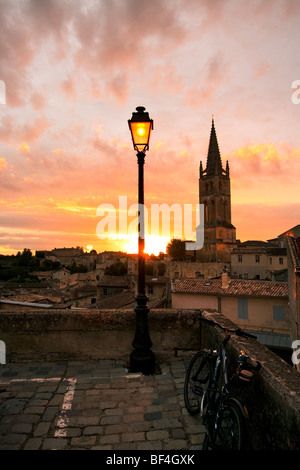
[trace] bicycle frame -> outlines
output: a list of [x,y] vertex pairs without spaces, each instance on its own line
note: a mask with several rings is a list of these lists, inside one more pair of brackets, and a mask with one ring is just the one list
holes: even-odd
[[[208,386],[207,392],[207,409],[204,418],[213,418],[213,428],[207,422],[207,436],[210,442],[214,445],[220,425],[220,417],[224,402],[230,397],[229,389],[229,385],[227,365],[227,361],[226,346],[230,338],[230,334],[226,331],[225,338],[222,343],[217,357],[212,377]],[[223,364],[223,369],[224,385],[219,393],[218,400],[216,400],[217,389],[220,377],[221,367]],[[204,398],[203,397],[201,405],[203,408]]]
[[242,449],[247,439],[247,424],[248,412],[239,399],[232,397],[230,383],[237,378],[244,383],[249,382],[253,375],[252,370],[256,371],[260,370],[260,363],[243,353],[238,358],[238,365],[233,374],[227,367],[227,356],[226,347],[231,334],[256,339],[255,336],[238,328],[228,328],[200,315],[200,321],[207,324],[220,329],[226,334],[217,350],[204,349],[196,353],[191,360],[186,374],[184,388],[184,398],[187,409],[192,416],[200,412],[206,428],[206,435],[203,445],[203,449],[226,448],[233,448]]
[[227,334],[221,345],[221,346],[216,362],[214,373],[213,376],[212,385],[216,390],[219,380],[220,376],[221,364],[223,365],[224,383],[224,391],[229,393],[228,388],[228,377],[227,364],[226,345],[230,338],[229,334]]

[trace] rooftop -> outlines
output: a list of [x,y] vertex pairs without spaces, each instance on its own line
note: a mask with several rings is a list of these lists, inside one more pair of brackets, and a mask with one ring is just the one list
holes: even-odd
[[237,247],[232,249],[231,254],[262,254],[282,256],[286,255],[286,248],[278,247],[270,245],[271,246],[249,245],[238,245]]
[[287,237],[287,243],[289,250],[290,255],[293,267],[293,268],[296,272],[300,272],[300,262],[299,249],[299,245],[294,237],[289,237],[291,236]]
[[260,297],[288,297],[288,283],[284,282],[277,282],[253,280],[242,280],[230,279],[227,287],[222,287],[222,280],[220,279],[205,280],[201,279],[181,279],[174,282],[173,287],[173,292],[180,293],[189,293],[213,295],[228,295],[235,296],[233,295]]
[[122,287],[127,288],[130,286],[131,280],[131,276],[119,276],[105,275],[103,276],[102,276],[97,285],[97,286],[102,287]]

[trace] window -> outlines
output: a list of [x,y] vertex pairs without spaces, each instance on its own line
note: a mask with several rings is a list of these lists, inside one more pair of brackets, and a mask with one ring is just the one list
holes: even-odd
[[215,205],[214,201],[211,201],[211,220],[214,221],[215,217]]
[[204,219],[207,223],[208,219],[208,206],[207,201],[204,201]]
[[274,305],[273,308],[273,319],[276,321],[284,321],[285,319],[285,317],[284,306],[280,306]]
[[106,295],[104,296],[108,295],[108,293],[107,288],[103,288],[103,295]]
[[238,262],[241,263],[242,263],[242,255],[238,255]]
[[153,286],[154,285],[150,284],[148,286],[148,292],[149,294],[153,294]]
[[270,266],[272,263],[272,257],[270,257],[269,260]]
[[204,279],[204,275],[200,272],[195,272],[196,279]]
[[238,318],[241,319],[248,319],[248,299],[240,298],[238,298]]
[[260,280],[260,276],[261,275],[257,274],[255,275],[254,276],[255,281],[256,280]]
[[279,259],[279,264],[282,265],[283,265],[283,259],[281,256]]
[[260,261],[260,256],[259,255],[255,255],[256,263],[259,263]]

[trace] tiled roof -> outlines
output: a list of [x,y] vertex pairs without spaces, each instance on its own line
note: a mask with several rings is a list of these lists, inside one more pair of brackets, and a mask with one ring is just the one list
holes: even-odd
[[293,237],[287,237],[287,243],[290,255],[292,261],[293,267],[296,270],[294,271],[300,272],[300,261],[298,253],[298,247],[296,241],[297,240]]
[[284,282],[278,282],[253,280],[240,280],[232,279],[230,280],[227,288],[222,288],[222,283],[221,279],[206,280],[198,279],[181,279],[175,281],[174,288],[174,292],[183,293],[190,293],[212,295],[246,296],[259,297],[288,297],[288,284]]
[[101,309],[115,309],[128,307],[133,306],[136,304],[135,297],[135,293],[133,292],[124,292],[113,296],[109,296],[105,298],[100,300],[98,298],[97,303],[97,307]]
[[0,300],[0,303],[5,305],[6,304],[14,305],[18,305],[30,307],[35,308],[50,308],[51,306],[51,304],[38,303],[32,302],[10,301],[12,300]]
[[120,276],[104,275],[99,281],[97,285],[100,287],[122,287],[126,288],[130,286],[130,277],[128,276]]
[[239,246],[231,250],[231,254],[264,254],[278,256],[282,255],[286,255],[286,249],[284,248],[273,246],[268,246],[261,247],[255,246]]
[[79,287],[75,290],[79,293],[93,293],[97,292],[97,287],[93,285],[89,284],[85,284],[85,285]]
[[242,247],[237,247],[232,249],[231,252],[231,254],[263,254],[267,253],[267,249],[264,247],[252,247],[240,246]]

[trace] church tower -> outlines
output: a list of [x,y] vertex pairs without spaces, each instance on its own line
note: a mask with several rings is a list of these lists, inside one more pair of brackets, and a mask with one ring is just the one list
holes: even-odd
[[200,261],[218,262],[219,260],[223,262],[230,261],[230,252],[232,248],[236,246],[236,230],[231,221],[231,197],[229,167],[228,160],[226,163],[226,169],[223,169],[214,123],[213,118],[206,164],[206,168],[203,169],[202,161],[200,161],[199,193],[199,202],[204,205],[204,246],[197,254]]

